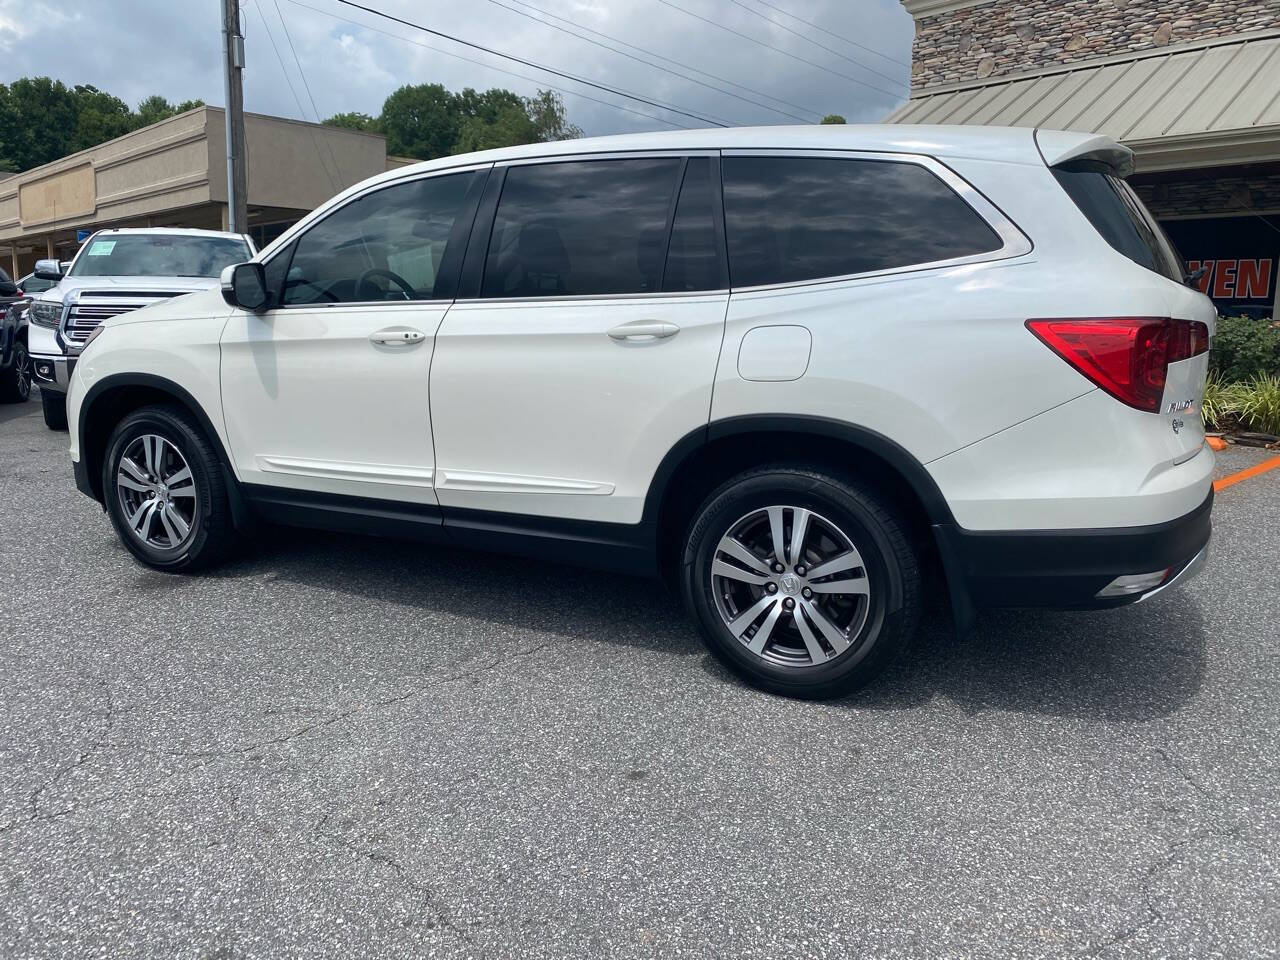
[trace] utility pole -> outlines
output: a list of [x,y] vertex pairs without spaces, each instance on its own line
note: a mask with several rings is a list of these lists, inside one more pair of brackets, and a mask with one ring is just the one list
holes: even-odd
[[229,231],[243,233],[248,232],[247,199],[247,185],[242,73],[244,66],[244,39],[240,29],[240,0],[219,0],[222,6],[222,30],[223,36],[227,181]]

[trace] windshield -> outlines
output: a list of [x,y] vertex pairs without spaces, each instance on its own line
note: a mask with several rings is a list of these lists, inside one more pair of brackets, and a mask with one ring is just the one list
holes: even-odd
[[119,276],[218,277],[225,266],[249,260],[252,255],[246,241],[234,238],[152,234],[136,234],[94,237],[77,258],[68,275],[76,277]]

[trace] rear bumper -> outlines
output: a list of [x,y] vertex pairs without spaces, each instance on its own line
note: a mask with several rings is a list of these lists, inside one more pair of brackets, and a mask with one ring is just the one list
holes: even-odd
[[[1151,526],[1048,531],[972,532],[950,524],[935,525],[934,531],[946,569],[953,600],[962,621],[973,608],[994,607],[1104,608],[1133,603],[1193,574],[1201,564],[1211,536],[1212,490],[1199,507],[1180,518]],[[1144,574],[1167,569],[1164,579],[1145,591],[1124,596],[1099,598],[1098,594],[1118,577]]]

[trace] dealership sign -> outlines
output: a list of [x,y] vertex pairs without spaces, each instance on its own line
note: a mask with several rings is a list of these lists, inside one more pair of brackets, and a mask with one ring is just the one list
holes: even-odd
[[1202,272],[1197,281],[1199,288],[1213,299],[1220,313],[1246,312],[1255,315],[1273,315],[1277,291],[1277,270],[1280,265],[1280,218],[1240,217],[1163,221],[1162,225],[1185,259],[1188,273]]
[[1204,270],[1197,282],[1200,290],[1216,300],[1233,301],[1245,301],[1254,300],[1266,302],[1271,300],[1274,261],[1270,259],[1224,259],[1220,260],[1187,260],[1187,270],[1191,273]]

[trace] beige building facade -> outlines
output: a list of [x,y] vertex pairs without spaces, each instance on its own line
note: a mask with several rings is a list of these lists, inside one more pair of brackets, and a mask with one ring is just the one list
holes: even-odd
[[[38,258],[70,258],[85,232],[107,227],[163,226],[226,229],[228,219],[224,112],[218,107],[201,107],[34,169],[0,180],[0,263],[17,278],[30,272]],[[372,134],[254,114],[245,114],[249,232],[260,246],[345,187],[409,161],[387,156],[385,138]]]
[[916,22],[910,100],[890,117],[891,122],[1001,125],[1094,131],[1111,136],[1134,149],[1138,167],[1132,182],[1184,254],[1190,268],[1207,267],[1202,283],[1223,312],[1274,313],[1280,269],[1280,0],[901,0]]

